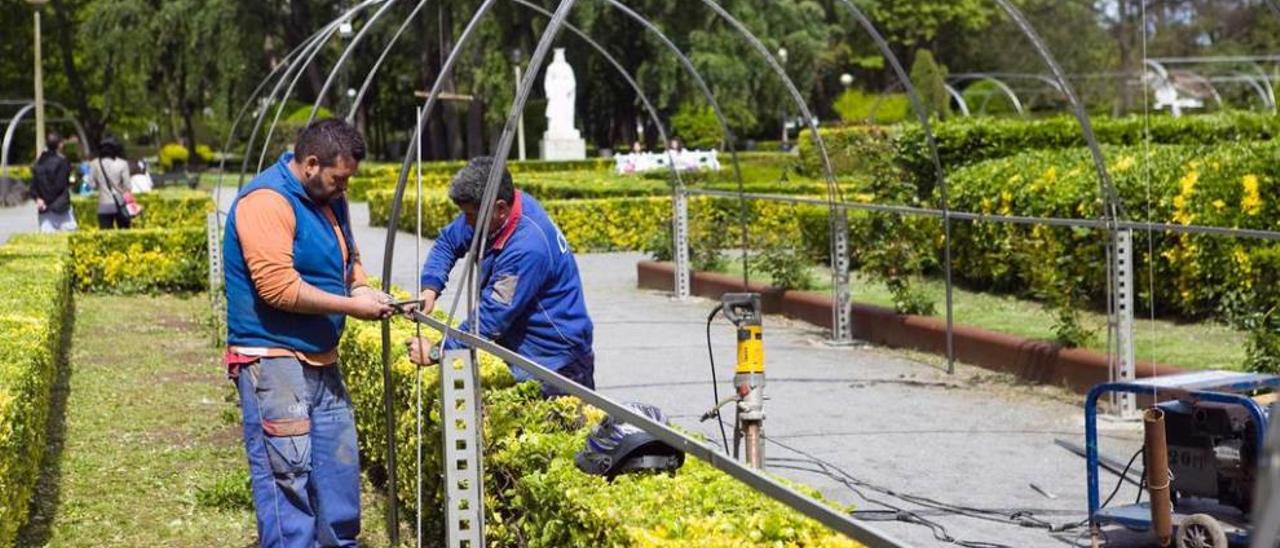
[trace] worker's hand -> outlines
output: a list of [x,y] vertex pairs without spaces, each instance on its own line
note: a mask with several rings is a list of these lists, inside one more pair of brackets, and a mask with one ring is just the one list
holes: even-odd
[[436,299],[438,295],[434,289],[423,289],[420,295],[418,302],[405,305],[403,309],[405,316],[411,318],[414,311],[420,311],[425,315],[431,313],[434,309]]
[[377,294],[378,292],[361,292],[358,296],[354,296],[349,299],[349,308],[348,315],[365,320],[377,320],[389,318],[394,312],[389,302],[384,301],[382,297]]
[[45,202],[40,198],[36,198],[35,202],[38,212],[44,212],[47,207]]
[[438,360],[433,360],[430,355],[431,349],[438,346],[436,343],[425,337],[412,337],[404,342],[408,348],[410,361],[421,366],[431,365],[435,364]]
[[350,290],[350,296],[358,298],[370,298],[378,300],[379,302],[390,303],[394,301],[393,296],[367,285],[362,285]]

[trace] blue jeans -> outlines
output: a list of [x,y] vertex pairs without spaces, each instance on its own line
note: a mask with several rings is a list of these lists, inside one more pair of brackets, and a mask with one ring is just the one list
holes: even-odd
[[264,358],[240,370],[237,380],[243,418],[244,441],[250,469],[260,547],[356,546],[356,538],[360,531],[360,473],[356,432],[350,399],[337,364],[324,367],[306,366],[294,358]]

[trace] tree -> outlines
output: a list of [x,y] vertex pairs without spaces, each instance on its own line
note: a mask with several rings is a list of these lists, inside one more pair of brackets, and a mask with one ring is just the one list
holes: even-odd
[[936,63],[931,52],[927,50],[918,50],[915,55],[910,74],[911,80],[930,115],[943,119],[950,118],[950,97],[946,88],[946,69]]

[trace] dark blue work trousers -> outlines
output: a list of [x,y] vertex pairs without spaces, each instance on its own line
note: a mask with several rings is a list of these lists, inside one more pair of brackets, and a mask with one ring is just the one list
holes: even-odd
[[250,469],[260,547],[355,546],[360,529],[360,473],[356,431],[350,399],[337,364],[321,367],[305,365],[295,358],[263,358],[241,369],[237,378],[243,421],[244,442]]

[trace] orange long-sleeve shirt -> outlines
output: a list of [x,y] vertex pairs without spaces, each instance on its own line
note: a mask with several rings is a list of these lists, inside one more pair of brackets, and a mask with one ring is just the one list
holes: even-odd
[[[236,210],[236,231],[250,276],[258,295],[269,305],[287,311],[295,311],[303,280],[293,265],[293,242],[296,231],[296,217],[286,198],[269,189],[259,189],[240,198]],[[328,365],[337,362],[337,348],[314,354],[283,348],[253,348],[232,346],[230,352],[251,356],[274,357],[294,356],[311,365]],[[324,212],[337,236],[344,264],[350,252],[353,256],[353,266],[346,284],[352,288],[366,285],[367,276],[363,269],[357,249],[349,250],[336,217],[331,208],[325,208]]]

